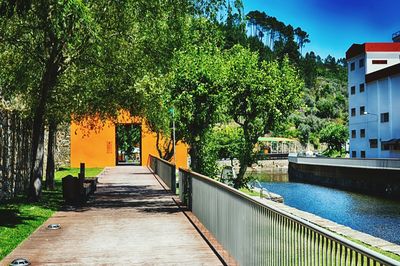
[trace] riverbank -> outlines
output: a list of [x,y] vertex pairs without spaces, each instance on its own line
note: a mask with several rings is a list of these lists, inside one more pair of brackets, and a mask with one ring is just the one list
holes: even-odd
[[[247,172],[250,173],[277,172],[286,172],[287,174],[289,163],[290,162],[286,159],[282,159],[278,160],[259,160],[250,167],[248,167]],[[217,161],[218,166],[222,167],[221,168],[225,166],[229,166],[233,165],[234,171],[238,172],[240,167],[239,162],[239,161],[235,159],[231,163],[231,160],[221,160]]]
[[352,240],[371,248],[376,251],[392,258],[396,260],[400,261],[400,245],[395,244],[390,242],[370,235],[353,229],[349,227],[342,225],[321,217],[289,206],[282,203],[273,202],[273,201],[255,196],[251,196],[254,198],[262,202],[267,205],[271,205],[276,208],[301,218],[307,221],[345,237]]
[[289,158],[289,181],[315,184],[350,191],[358,192],[364,194],[375,195],[388,198],[400,200],[400,159],[351,159],[329,158],[290,157]]

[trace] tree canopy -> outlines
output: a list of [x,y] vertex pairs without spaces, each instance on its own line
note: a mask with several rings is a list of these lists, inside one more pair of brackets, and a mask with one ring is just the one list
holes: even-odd
[[[344,61],[330,56],[323,60],[312,52],[302,56],[302,49],[310,40],[308,33],[299,27],[288,25],[276,18],[255,10],[244,16],[242,0],[232,0],[122,1],[62,0],[12,1],[0,0],[0,96],[2,100],[12,103],[32,121],[32,160],[30,182],[30,198],[37,201],[40,196],[43,171],[44,129],[47,125],[52,137],[59,123],[84,120],[87,116],[96,116],[98,120],[115,119],[121,110],[128,111],[131,115],[144,117],[150,128],[157,133],[160,155],[167,158],[171,156],[171,119],[176,120],[176,140],[189,144],[193,170],[207,174],[218,156],[209,155],[217,150],[208,145],[216,145],[215,136],[218,127],[233,125],[234,131],[220,131],[219,135],[240,137],[241,141],[234,141],[232,149],[226,149],[219,156],[239,156],[241,167],[236,187],[245,186],[245,168],[254,161],[253,150],[258,138],[266,133],[298,137],[303,143],[311,141],[317,146],[321,140],[332,144],[331,148],[338,148],[338,142],[332,138],[338,135],[343,138],[344,127],[331,127],[332,122],[341,125],[346,123],[347,102],[346,98]],[[49,144],[49,151],[55,149]]]

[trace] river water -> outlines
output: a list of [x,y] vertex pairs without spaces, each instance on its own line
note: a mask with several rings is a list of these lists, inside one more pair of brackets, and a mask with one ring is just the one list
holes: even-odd
[[277,173],[273,173],[257,174],[255,177],[260,181],[261,185],[269,191],[276,193],[284,197],[285,204],[298,209],[311,213],[357,230],[386,240],[400,245],[400,202],[371,196],[314,185],[300,183],[288,182],[288,178],[287,173]]

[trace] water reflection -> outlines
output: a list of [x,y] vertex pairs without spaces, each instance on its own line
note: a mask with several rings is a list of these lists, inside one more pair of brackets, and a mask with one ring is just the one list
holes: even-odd
[[272,169],[272,170],[261,172],[263,173],[257,172],[249,173],[249,176],[261,182],[289,182],[288,176],[287,169]]
[[258,179],[263,187],[284,197],[285,204],[314,214],[352,228],[387,240],[400,245],[400,202],[376,197],[308,184],[288,182],[288,177],[287,173],[281,172],[268,172],[266,173],[252,173],[252,176]]

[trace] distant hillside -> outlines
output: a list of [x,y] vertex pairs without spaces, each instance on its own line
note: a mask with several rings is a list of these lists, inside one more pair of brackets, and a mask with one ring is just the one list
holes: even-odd
[[[221,26],[225,39],[225,47],[229,48],[238,43],[259,53],[260,61],[281,60],[284,56],[288,56],[292,64],[296,65],[306,85],[303,92],[304,106],[288,119],[287,123],[274,129],[272,135],[298,138],[302,144],[312,144],[315,149],[319,148],[321,142],[326,142],[331,149],[336,146],[337,150],[347,141],[348,104],[347,85],[347,67],[345,58],[336,59],[330,55],[323,59],[312,51],[302,56],[302,49],[306,44],[311,42],[311,38],[308,33],[299,27],[286,24],[278,19],[257,10],[249,12],[246,16],[245,23],[241,23],[240,14],[228,9],[227,19]],[[330,149],[326,154],[334,155]]]

